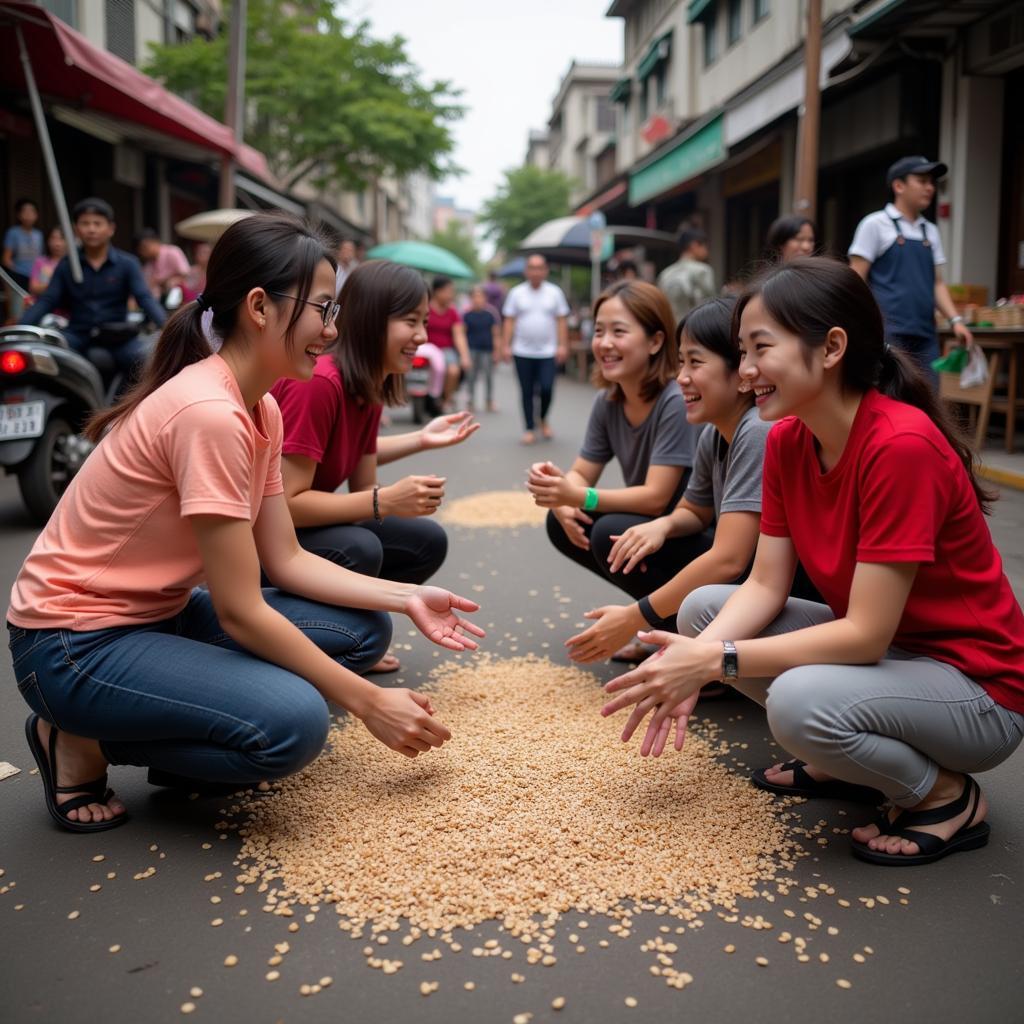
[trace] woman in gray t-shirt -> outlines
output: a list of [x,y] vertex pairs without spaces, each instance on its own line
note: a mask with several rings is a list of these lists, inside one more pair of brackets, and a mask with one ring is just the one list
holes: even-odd
[[[592,346],[596,362],[595,381],[605,387],[594,403],[580,454],[566,474],[549,462],[532,465],[527,483],[538,504],[551,510],[547,518],[547,532],[555,547],[574,561],[638,598],[669,580],[682,564],[708,548],[710,541],[699,536],[673,539],[648,561],[646,573],[631,575],[612,568],[610,557],[614,543],[628,529],[671,511],[682,495],[693,463],[697,429],[687,422],[682,393],[676,379],[678,360],[671,310],[661,291],[646,282],[628,281],[613,285],[596,303]],[[603,468],[612,458],[618,458],[626,486],[596,489]]]

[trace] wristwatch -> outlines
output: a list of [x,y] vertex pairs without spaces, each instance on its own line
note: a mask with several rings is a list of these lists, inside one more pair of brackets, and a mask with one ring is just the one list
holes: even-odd
[[739,678],[738,652],[735,643],[731,641],[723,641],[722,679],[726,682],[731,682]]
[[959,314],[949,318],[948,323],[951,328],[958,324],[964,323],[964,317]]

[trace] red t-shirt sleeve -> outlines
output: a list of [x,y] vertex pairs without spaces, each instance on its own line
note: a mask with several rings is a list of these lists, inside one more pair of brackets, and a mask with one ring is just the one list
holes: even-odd
[[791,536],[782,494],[782,447],[784,439],[784,424],[780,423],[772,427],[767,436],[764,454],[760,532],[769,536],[787,538]]
[[861,464],[859,526],[857,561],[881,563],[900,562],[931,562],[935,560],[936,542],[949,508],[951,491],[956,478],[945,457],[928,438],[914,434],[896,434],[878,446]]
[[333,381],[318,375],[305,382],[289,381],[274,389],[274,395],[280,407],[283,424],[283,454],[302,455],[320,463],[328,449],[339,411],[339,392]]

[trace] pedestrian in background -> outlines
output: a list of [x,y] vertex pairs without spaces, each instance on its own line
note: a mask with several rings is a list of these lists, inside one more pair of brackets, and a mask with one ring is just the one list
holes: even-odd
[[658,278],[657,283],[668,299],[677,323],[695,307],[716,294],[714,274],[708,263],[709,253],[708,237],[704,231],[698,228],[688,226],[683,228],[678,237],[679,259],[663,270]]
[[497,412],[493,396],[493,369],[495,360],[500,358],[501,346],[500,319],[489,303],[483,286],[477,285],[471,292],[471,306],[463,315],[468,345],[472,362],[472,369],[468,384],[468,410],[473,411],[475,407],[477,383],[483,379],[487,412]]
[[34,260],[30,273],[29,280],[29,290],[32,296],[41,295],[49,285],[57,265],[67,252],[67,244],[63,232],[60,227],[55,226],[49,232],[46,239],[47,252]]
[[813,221],[801,215],[791,215],[778,218],[770,226],[766,240],[767,258],[773,262],[786,262],[796,257],[813,255],[816,247],[816,229]]
[[969,346],[974,340],[953,303],[940,269],[946,262],[938,229],[923,216],[934,199],[937,181],[947,174],[947,165],[919,156],[909,156],[896,161],[887,171],[887,182],[894,198],[883,210],[867,215],[858,226],[848,252],[851,266],[869,285],[882,311],[887,342],[907,352],[936,386],[937,377],[930,364],[940,356],[935,317],[936,308],[945,317],[961,342]]
[[548,418],[553,396],[557,365],[564,364],[568,356],[568,325],[569,305],[561,289],[547,280],[548,266],[545,256],[532,253],[527,259],[525,267],[526,280],[510,290],[503,308],[503,359],[514,359],[520,390],[525,429],[521,443],[529,445],[535,442],[536,404],[539,397],[539,417],[542,436],[549,440],[553,435]]
[[442,409],[446,412],[452,411],[454,397],[464,373],[468,373],[473,369],[467,344],[465,326],[455,304],[455,285],[449,277],[438,276],[433,279],[427,319],[427,340],[441,350],[445,360],[445,380],[442,398]]
[[153,228],[145,228],[136,239],[136,251],[143,267],[143,274],[151,293],[157,300],[161,300],[172,288],[182,286],[190,273],[190,265],[184,252],[180,247],[162,242],[158,233]]
[[344,239],[340,242],[337,252],[337,259],[338,263],[337,272],[339,293],[342,286],[347,278],[359,264],[355,242],[350,239]]
[[[2,264],[10,276],[23,291],[29,291],[32,266],[36,259],[44,254],[44,241],[42,233],[37,226],[39,214],[36,202],[22,197],[14,205],[15,224],[8,228],[4,236],[2,254]],[[18,318],[22,309],[22,298],[7,288],[9,299],[9,316]]]
[[201,293],[205,287],[207,267],[212,249],[211,243],[200,241],[193,248],[193,261],[182,285],[184,302],[193,301],[197,295]]
[[499,316],[499,324],[501,319],[501,311],[503,308],[506,296],[506,289],[500,284],[496,270],[491,270],[488,274],[488,280],[482,285],[486,297],[487,303],[497,311]]

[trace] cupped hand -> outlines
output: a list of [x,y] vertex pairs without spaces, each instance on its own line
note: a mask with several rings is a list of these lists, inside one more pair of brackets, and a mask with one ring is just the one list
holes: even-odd
[[608,556],[611,573],[622,571],[626,576],[647,557],[660,550],[668,538],[669,527],[665,518],[661,517],[629,527],[622,535],[612,536],[613,544]]
[[[678,753],[684,746],[688,722],[699,699],[699,690],[670,710],[660,724],[655,725],[653,718],[649,723],[640,750],[640,755],[644,757],[648,756],[659,757],[664,750],[674,724],[675,730],[674,748]],[[643,717],[634,709],[623,731],[622,738],[623,742],[628,742]]]
[[436,644],[454,651],[477,650],[479,645],[469,636],[485,637],[485,630],[459,615],[459,611],[472,613],[479,610],[479,605],[471,600],[434,586],[422,586],[416,588],[406,601],[405,612],[424,636]]
[[577,662],[586,663],[608,658],[633,638],[639,628],[643,627],[645,621],[634,603],[627,606],[610,605],[587,611],[583,618],[595,620],[593,625],[565,641],[565,645],[569,650],[570,659]]
[[362,721],[373,736],[391,749],[411,758],[432,748],[438,748],[452,736],[446,725],[434,718],[434,710],[427,695],[407,689],[379,688],[373,698],[370,707],[362,716]]
[[575,484],[568,480],[560,469],[551,462],[534,463],[530,468],[527,480],[527,487],[534,498],[536,504],[541,507],[554,508],[561,506],[578,506],[582,500],[581,489]]
[[408,476],[401,479],[394,484],[380,488],[379,497],[382,514],[403,517],[413,517],[434,514],[443,502],[445,478],[430,475],[428,476]]
[[436,417],[426,424],[420,431],[421,443],[424,449],[442,448],[463,442],[480,428],[480,423],[474,420],[471,413],[464,411]]
[[571,543],[580,549],[588,551],[590,547],[589,539],[584,527],[588,525],[593,525],[593,519],[580,509],[570,506],[563,506],[552,509],[553,513]]

